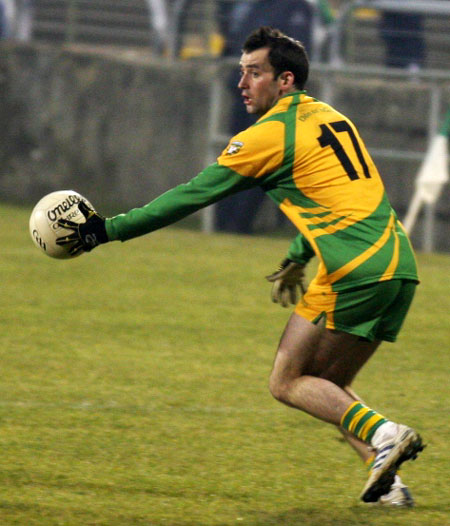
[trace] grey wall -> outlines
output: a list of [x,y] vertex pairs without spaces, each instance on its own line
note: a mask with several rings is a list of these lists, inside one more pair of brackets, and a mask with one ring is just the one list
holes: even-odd
[[[54,46],[1,43],[0,52],[0,200],[32,205],[49,191],[72,188],[85,195],[104,214],[118,213],[135,206],[141,206],[172,186],[188,180],[204,168],[207,156],[210,100],[210,81],[217,69],[206,62],[191,61],[171,63],[139,54],[107,55],[104,48],[97,54],[86,48],[65,49]],[[368,147],[425,152],[428,145],[427,126],[429,105],[429,87],[413,82],[387,82],[349,78],[337,78],[334,84],[334,101],[338,109],[354,120]],[[385,182],[389,198],[402,219],[406,214],[420,162],[374,158]],[[446,185],[436,208],[435,246],[437,250],[450,251],[449,211],[450,185]],[[277,223],[273,203],[265,203],[255,221],[258,232],[270,230]],[[323,78],[313,72],[309,85],[309,93],[320,98]],[[411,236],[417,249],[423,247],[423,214]],[[450,90],[444,92],[443,108],[450,100]],[[225,124],[226,104],[224,99],[222,117]]]
[[105,207],[110,211],[120,211],[125,207],[144,204],[175,184],[188,180],[204,167],[209,100],[208,68],[199,68],[187,62],[171,66],[164,62],[118,58],[59,49],[55,47],[3,44],[0,50],[0,113],[2,124],[0,134],[0,199],[21,203],[32,203],[50,191],[59,189],[72,188],[87,196],[95,206]]

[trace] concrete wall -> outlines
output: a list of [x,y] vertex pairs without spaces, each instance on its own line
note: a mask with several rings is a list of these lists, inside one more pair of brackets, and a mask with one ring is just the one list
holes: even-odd
[[87,196],[95,206],[114,212],[133,206],[144,204],[172,186],[188,180],[204,167],[207,146],[206,141],[209,101],[208,68],[200,68],[191,63],[178,63],[174,66],[154,59],[133,56],[119,57],[98,55],[77,49],[60,49],[56,47],[2,44],[0,59],[0,113],[2,124],[0,131],[0,199],[21,203],[33,203],[48,192],[59,189],[72,188]]
[[[32,205],[45,194],[58,189],[74,189],[86,196],[104,214],[118,213],[135,206],[141,206],[174,185],[188,180],[205,167],[208,149],[208,134],[210,103],[210,80],[217,71],[213,65],[194,61],[170,63],[140,54],[108,55],[105,48],[95,54],[88,48],[61,48],[42,45],[13,44],[1,43],[0,53],[0,200]],[[356,78],[337,78],[334,84],[334,102],[338,109],[355,121],[368,147],[425,152],[428,145],[427,126],[429,105],[429,87],[411,82],[366,81]],[[394,208],[404,217],[413,193],[419,162],[375,158]],[[450,185],[447,185],[436,207],[435,245],[437,250],[450,251],[449,222]],[[276,226],[277,218],[273,203],[266,203],[259,211],[255,221],[256,231],[266,231]],[[312,95],[321,97],[321,77],[313,73],[308,88]],[[423,215],[412,236],[415,247],[423,247]],[[450,91],[447,87],[444,93],[443,108],[450,102]],[[227,100],[222,100],[222,116],[225,124]]]

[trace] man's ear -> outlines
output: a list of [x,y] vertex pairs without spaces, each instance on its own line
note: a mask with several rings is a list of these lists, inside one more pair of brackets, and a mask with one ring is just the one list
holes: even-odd
[[281,82],[281,87],[284,89],[289,89],[293,87],[295,82],[295,78],[293,73],[289,71],[284,71],[286,72],[281,73],[279,77],[279,78]]

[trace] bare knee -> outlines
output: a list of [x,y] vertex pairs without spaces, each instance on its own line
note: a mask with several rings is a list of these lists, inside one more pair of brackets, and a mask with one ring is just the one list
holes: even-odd
[[284,377],[280,376],[276,371],[273,371],[269,379],[269,390],[273,397],[280,402],[285,404],[290,405],[290,394],[292,382],[291,379]]
[[295,385],[305,372],[304,367],[298,357],[293,357],[291,352],[280,347],[278,350],[269,380],[269,388],[270,392],[275,399],[287,405],[291,405],[292,395],[293,390],[295,390]]
[[276,378],[275,377],[274,373],[272,373],[269,379],[269,390],[273,397],[277,400],[282,401],[281,399],[283,395],[282,383]]

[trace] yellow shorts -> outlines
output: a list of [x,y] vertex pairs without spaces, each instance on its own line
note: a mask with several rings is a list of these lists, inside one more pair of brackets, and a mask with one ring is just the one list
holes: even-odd
[[417,282],[409,280],[396,279],[371,284],[358,288],[336,292],[325,292],[313,285],[309,287],[306,293],[294,310],[297,314],[315,323],[325,317],[326,321],[326,327],[357,335],[370,341],[378,340],[395,341],[403,323],[413,299]]

